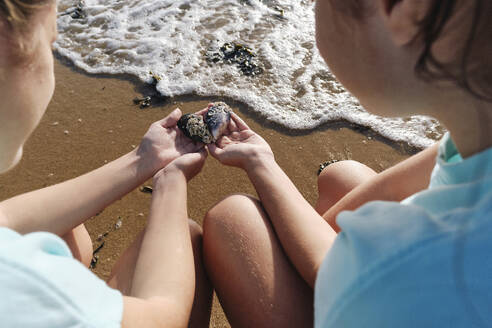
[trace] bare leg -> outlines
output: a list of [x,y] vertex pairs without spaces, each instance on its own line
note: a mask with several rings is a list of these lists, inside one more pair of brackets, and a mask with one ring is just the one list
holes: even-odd
[[93,253],[92,243],[91,239],[84,225],[81,224],[72,230],[61,237],[66,242],[70,249],[75,259],[79,260],[83,264],[88,268],[90,264],[92,259],[92,251]]
[[[195,278],[196,280],[194,301],[189,323],[189,327],[208,327],[209,325],[212,301],[212,287],[207,277],[203,263],[202,254],[202,229],[198,224],[189,219],[190,233],[194,253],[195,269]],[[120,258],[113,268],[110,278],[108,280],[108,285],[119,290],[125,295],[129,295],[131,290],[131,284],[134,272],[145,230],[139,234],[139,235]]]
[[318,191],[319,197],[315,208],[318,213],[322,215],[350,191],[357,186],[377,174],[375,171],[365,165],[355,161],[341,161],[332,164],[325,168],[318,177]]
[[282,248],[271,224],[259,201],[245,195],[233,195],[216,204],[207,214],[204,221],[204,257],[207,271],[230,323],[234,327],[309,327],[313,325],[313,291],[301,277],[289,261]]

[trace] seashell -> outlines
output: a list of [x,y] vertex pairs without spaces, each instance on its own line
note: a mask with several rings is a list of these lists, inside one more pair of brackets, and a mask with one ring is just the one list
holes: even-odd
[[211,143],[212,141],[212,137],[205,124],[202,116],[194,114],[184,114],[180,119],[177,124],[178,128],[188,137],[192,139],[192,140],[196,142]]
[[222,102],[218,102],[210,105],[204,119],[202,116],[194,114],[186,114],[181,117],[177,124],[178,128],[188,137],[197,142],[202,142],[206,144],[216,142],[221,135],[226,131],[229,124],[232,111],[228,105]]
[[208,111],[205,115],[205,123],[213,139],[213,142],[217,141],[220,136],[227,130],[231,117],[231,110],[229,106],[223,102],[218,102],[213,104],[209,107]]

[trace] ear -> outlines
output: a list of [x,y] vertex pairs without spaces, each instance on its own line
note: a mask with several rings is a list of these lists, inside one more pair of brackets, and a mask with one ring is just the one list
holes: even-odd
[[433,2],[428,0],[380,0],[381,10],[387,26],[392,36],[392,38],[396,45],[402,46],[408,44],[413,41],[418,32],[418,23],[424,18]]

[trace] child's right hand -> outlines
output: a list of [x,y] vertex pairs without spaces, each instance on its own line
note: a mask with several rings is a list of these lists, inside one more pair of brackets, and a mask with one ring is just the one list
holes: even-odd
[[238,167],[247,171],[253,168],[262,161],[267,161],[274,160],[274,156],[270,147],[266,141],[247,126],[245,122],[234,113],[231,113],[231,120],[228,133],[219,138],[216,143],[207,145],[210,154],[225,165]]

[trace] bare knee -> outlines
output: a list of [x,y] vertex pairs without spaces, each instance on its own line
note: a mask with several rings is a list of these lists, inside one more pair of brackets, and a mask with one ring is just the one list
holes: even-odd
[[328,185],[333,186],[333,184],[338,185],[357,184],[368,177],[376,174],[376,172],[364,164],[356,161],[350,160],[340,161],[332,164],[325,168],[321,173],[318,178],[318,185],[323,186]]
[[[254,230],[257,225],[254,218],[262,217],[263,213],[260,201],[251,196],[242,194],[235,194],[227,197],[215,204],[206,214],[203,223],[203,246],[206,259],[208,254],[216,254],[224,250],[224,245],[230,244],[236,241],[238,234],[243,234],[250,230]],[[258,213],[261,215],[253,215]]]
[[225,224],[229,224],[234,217],[235,223],[240,223],[236,220],[242,215],[237,215],[241,213],[246,213],[251,210],[256,210],[261,207],[261,203],[258,200],[251,196],[243,194],[234,194],[229,196],[228,196],[214,205],[206,214],[203,223],[204,237],[211,233],[216,233],[218,228],[219,228]]
[[374,170],[363,164],[356,161],[348,160],[334,163],[325,168],[320,174],[318,178],[318,186],[319,198],[316,208],[320,214],[325,212],[339,200],[354,188],[368,179],[377,174]]

